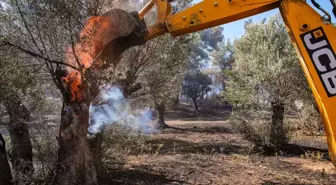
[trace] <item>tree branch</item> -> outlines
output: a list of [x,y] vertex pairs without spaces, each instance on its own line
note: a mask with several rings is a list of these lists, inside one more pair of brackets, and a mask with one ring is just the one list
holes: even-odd
[[50,63],[61,65],[68,66],[66,67],[70,67],[78,71],[79,70],[76,66],[66,63],[65,63],[61,61],[52,60],[48,58],[34,52],[33,52],[21,47],[21,46],[16,45],[7,41],[5,41],[1,43],[3,43],[3,44],[8,46],[13,47],[31,56],[37,58],[44,60]]
[[32,41],[37,49],[40,53],[42,55],[43,53],[41,49],[39,47],[32,33],[29,28],[28,24],[20,8],[20,6],[17,0],[15,0],[15,3],[17,7],[19,13],[23,23]]

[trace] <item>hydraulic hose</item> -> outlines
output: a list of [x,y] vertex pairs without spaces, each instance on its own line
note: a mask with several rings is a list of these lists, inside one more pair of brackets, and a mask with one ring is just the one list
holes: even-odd
[[[311,0],[313,5],[320,10],[326,15],[324,16],[328,16],[327,17],[326,21],[331,22],[331,17],[329,13],[324,9],[319,5],[321,4],[318,4],[315,0]],[[331,0],[332,4],[336,4],[334,0]],[[335,11],[335,7],[334,5],[334,9]]]
[[336,19],[336,1],[334,0],[330,0],[332,5],[333,5],[333,13]]

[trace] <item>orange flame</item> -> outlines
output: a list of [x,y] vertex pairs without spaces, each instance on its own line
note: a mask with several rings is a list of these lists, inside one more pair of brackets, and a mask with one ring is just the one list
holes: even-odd
[[[80,68],[84,67],[82,72],[85,72],[85,69],[92,67],[93,63],[100,63],[101,61],[96,59],[102,50],[104,45],[105,37],[111,30],[111,25],[108,20],[108,17],[98,16],[94,16],[89,19],[85,25],[84,29],[81,31],[80,36],[79,42],[74,45],[68,47],[65,55],[68,63]],[[80,73],[71,68],[72,69],[68,69],[69,74],[65,77],[63,79],[70,89],[71,93],[71,101],[81,101],[84,99],[82,82]]]
[[79,72],[73,71],[66,75],[68,76],[63,78],[64,82],[67,83],[71,91],[71,101],[79,101],[79,102],[83,100],[83,98],[80,87],[81,87],[81,78],[79,74]]

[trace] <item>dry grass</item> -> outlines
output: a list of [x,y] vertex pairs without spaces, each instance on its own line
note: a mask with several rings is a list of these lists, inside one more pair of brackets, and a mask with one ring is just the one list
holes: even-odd
[[[331,185],[336,184],[336,173],[335,168],[329,160],[325,151],[327,145],[324,136],[314,136],[306,135],[302,132],[294,132],[291,144],[286,151],[281,151],[271,156],[267,156],[252,152],[253,144],[245,139],[240,135],[232,131],[232,125],[228,116],[229,112],[217,111],[202,114],[190,112],[186,117],[180,112],[172,114],[168,113],[169,121],[166,123],[172,127],[156,134],[150,135],[144,135],[136,130],[116,125],[105,130],[104,151],[104,164],[108,171],[105,178],[100,179],[102,185],[120,184],[139,185],[184,184],[196,185],[211,184],[219,185],[228,184],[245,184],[250,185],[259,184],[263,185],[286,184],[298,185],[321,184]],[[53,166],[54,161],[49,159],[56,159],[57,143],[56,139],[57,127],[48,127],[33,130],[32,135],[34,150],[35,175],[33,181],[37,184],[43,184]]]
[[[201,119],[202,121],[193,121],[180,119],[167,121],[167,124],[175,128],[165,130],[161,133],[153,135],[149,135],[145,145],[152,147],[151,151],[144,150],[136,155],[128,155],[122,165],[109,167],[109,178],[101,180],[103,184],[156,184],[216,184],[220,185],[225,184],[262,184],[266,185],[281,184],[336,184],[336,174],[334,167],[330,161],[324,159],[302,158],[299,153],[288,155],[279,152],[277,156],[266,156],[251,152],[252,144],[244,139],[239,135],[231,131],[231,127],[227,119],[224,116],[222,121],[213,121],[210,116],[208,121]],[[314,138],[310,141],[314,144]]]

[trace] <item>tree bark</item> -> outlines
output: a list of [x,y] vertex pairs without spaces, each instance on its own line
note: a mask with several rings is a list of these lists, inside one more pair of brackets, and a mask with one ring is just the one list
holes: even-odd
[[286,133],[284,127],[284,114],[285,108],[283,103],[279,102],[272,102],[272,121],[270,137],[271,144],[273,145],[274,149],[278,149],[287,143],[287,138]]
[[104,137],[104,127],[101,132],[98,133],[94,136],[95,137],[90,139],[90,146],[94,161],[94,163],[97,173],[97,177],[103,177],[105,173],[105,171],[102,160],[103,154],[103,150],[102,146]]
[[177,94],[174,98],[173,103],[174,106],[178,106],[180,102],[180,96],[178,92]]
[[10,117],[10,121],[8,125],[8,130],[10,135],[12,146],[11,158],[15,179],[19,181],[19,183],[25,183],[20,181],[25,181],[30,180],[29,176],[33,175],[34,170],[33,165],[33,157],[32,146],[29,131],[29,127],[27,123],[30,119],[30,113],[22,103],[18,97],[14,97],[4,103],[6,109]]
[[159,103],[158,105],[157,103],[155,107],[157,112],[158,118],[157,123],[159,128],[164,129],[164,128],[168,128],[169,126],[165,123],[164,114],[166,108],[165,103]]
[[0,132],[0,185],[12,185],[12,176],[10,167],[8,162],[6,150],[5,146],[5,142]]
[[89,118],[89,107],[90,103],[84,102],[79,103],[77,102],[65,101],[63,105],[61,119],[61,123],[59,132],[58,143],[59,143],[58,156],[55,179],[53,183],[56,185],[94,185],[98,184],[96,171],[92,155],[90,149],[87,136],[88,132]]
[[195,111],[199,112],[199,110],[196,99],[194,98],[192,98],[193,104],[194,102]]

